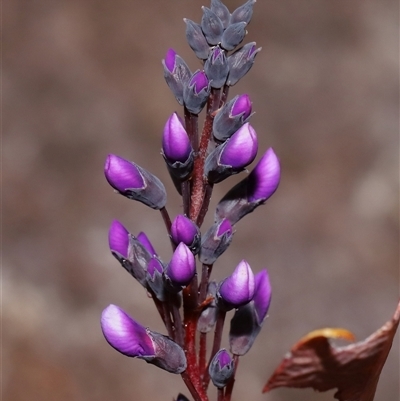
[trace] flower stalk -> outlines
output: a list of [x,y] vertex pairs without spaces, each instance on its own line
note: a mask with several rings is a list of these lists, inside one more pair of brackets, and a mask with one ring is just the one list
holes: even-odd
[[[211,280],[212,270],[218,259],[231,245],[236,223],[266,201],[276,190],[280,177],[279,161],[272,149],[267,151],[250,174],[228,192],[219,203],[215,213],[215,222],[210,227],[202,228],[215,185],[234,174],[241,173],[256,158],[258,147],[256,131],[248,122],[252,114],[252,104],[248,94],[239,95],[228,101],[229,88],[246,75],[260,50],[252,43],[237,48],[244,39],[253,11],[255,0],[249,0],[231,14],[226,6],[219,0],[211,0],[211,8],[203,7],[203,16],[200,23],[185,19],[187,42],[204,67],[192,73],[186,63],[173,49],[169,49],[162,63],[166,82],[179,105],[183,106],[183,119],[176,111],[169,117],[164,127],[161,152],[173,183],[182,199],[183,212],[172,220],[166,208],[167,194],[163,183],[154,175],[142,167],[115,155],[109,155],[105,165],[105,178],[116,191],[129,199],[138,201],[153,209],[159,210],[171,243],[172,254],[168,263],[162,260],[144,232],[136,239],[120,222],[114,222],[109,235],[110,249],[119,262],[144,287],[152,298],[165,326],[167,335],[156,333],[143,326],[118,307],[110,306],[103,311],[102,325],[104,336],[111,346],[126,355],[142,359],[172,373],[180,374],[194,401],[209,401],[208,390],[210,381],[215,385],[217,401],[230,401],[240,356],[246,353],[261,330],[270,302],[270,285],[266,269],[255,275],[246,260],[239,263],[233,273],[218,283]],[[224,323],[232,310],[236,310],[231,323],[229,342],[223,336]],[[205,107],[204,127],[199,132],[199,115]],[[207,335],[213,335],[211,350],[207,350]],[[230,345],[229,350],[220,347],[224,341]],[[201,267],[198,278],[196,257]],[[178,400],[188,400],[179,393]],[[242,347],[243,340],[251,345]]]

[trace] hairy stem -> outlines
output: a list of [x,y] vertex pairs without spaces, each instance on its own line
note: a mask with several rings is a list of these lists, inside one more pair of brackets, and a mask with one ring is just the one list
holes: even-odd
[[[206,182],[203,175],[204,171],[204,164],[211,137],[214,114],[219,105],[220,97],[220,89],[212,89],[207,104],[207,112],[201,136],[198,151],[196,154],[192,179],[191,197],[190,218],[196,223],[203,207],[205,192]],[[211,191],[208,196],[211,198]],[[206,207],[208,209],[208,202]],[[204,219],[204,215],[202,219]]]

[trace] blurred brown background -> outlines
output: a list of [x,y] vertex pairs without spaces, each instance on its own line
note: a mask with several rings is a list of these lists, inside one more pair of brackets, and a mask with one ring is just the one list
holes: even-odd
[[[49,401],[170,400],[181,391],[188,395],[180,379],[143,362],[123,357],[107,345],[100,331],[99,319],[102,309],[112,302],[129,311],[136,319],[155,330],[165,332],[149,298],[110,255],[107,243],[108,226],[114,217],[122,221],[132,233],[146,232],[165,261],[171,256],[160,214],[114,194],[103,176],[103,163],[108,152],[134,160],[160,177],[169,189],[168,208],[172,217],[180,212],[180,201],[171,184],[160,155],[161,133],[166,119],[174,110],[181,111],[163,80],[161,60],[170,46],[183,56],[194,71],[200,65],[185,42],[183,16],[197,21],[201,19],[201,0],[142,1],[68,0],[16,0],[3,2],[3,97],[4,101],[3,146],[3,356],[2,389],[4,401]],[[346,327],[362,340],[390,318],[398,299],[399,236],[398,225],[399,122],[398,109],[398,2],[394,0],[258,0],[247,39],[263,47],[252,70],[230,93],[249,93],[256,113],[251,119],[259,137],[260,153],[272,145],[282,161],[283,175],[280,188],[267,204],[239,222],[233,244],[215,267],[216,280],[228,275],[242,258],[246,258],[255,271],[268,267],[274,291],[270,317],[251,352],[241,361],[233,400],[306,401],[333,400],[333,392],[319,395],[310,390],[278,390],[263,396],[260,390],[289,347],[308,331],[325,326]],[[397,336],[379,385],[376,401],[396,401],[399,394],[399,342]],[[231,178],[215,189],[211,212],[217,201],[240,178]],[[231,11],[242,3],[238,0],[225,1]]]

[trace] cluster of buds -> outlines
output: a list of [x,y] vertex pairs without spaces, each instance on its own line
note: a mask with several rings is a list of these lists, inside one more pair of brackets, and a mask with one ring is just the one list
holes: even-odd
[[[248,94],[241,94],[228,101],[229,88],[240,80],[250,69],[259,50],[253,42],[236,49],[244,39],[253,11],[255,0],[249,0],[231,14],[221,0],[211,0],[211,8],[203,7],[203,15],[200,25],[185,18],[187,42],[203,65],[203,69],[192,73],[186,63],[174,50],[170,49],[162,62],[166,81],[178,103],[183,106],[183,118],[175,112],[168,118],[163,131],[161,152],[175,188],[182,197],[183,211],[172,222],[166,208],[167,198],[165,187],[159,179],[141,166],[115,155],[108,155],[105,165],[105,177],[117,193],[160,211],[172,246],[172,256],[167,263],[157,254],[146,233],[132,234],[117,220],[112,223],[109,232],[109,245],[111,252],[119,262],[145,289],[153,301],[166,327],[166,335],[152,331],[142,325],[117,306],[111,304],[103,312],[101,320],[102,331],[109,344],[124,355],[142,359],[169,372],[181,375],[195,401],[208,401],[207,391],[210,381],[217,387],[219,401],[230,400],[239,357],[248,352],[260,331],[267,314],[271,299],[271,288],[267,270],[263,269],[255,274],[249,264],[243,259],[229,276],[218,283],[210,278],[216,261],[232,242],[236,224],[243,217],[265,202],[277,189],[280,179],[279,159],[271,148],[266,151],[252,170],[219,201],[215,211],[214,224],[202,233],[201,227],[208,208],[214,185],[233,175],[244,171],[256,158],[258,149],[257,133],[249,122],[252,112],[252,103]],[[227,313],[233,310],[228,340],[229,350],[221,348],[223,328]],[[206,107],[204,127],[200,135],[198,131],[198,114]],[[214,333],[212,349],[207,351],[207,334]],[[181,393],[177,400],[188,400]]]

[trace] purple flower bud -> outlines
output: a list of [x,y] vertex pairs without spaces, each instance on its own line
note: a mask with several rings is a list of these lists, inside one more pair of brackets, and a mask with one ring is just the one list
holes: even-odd
[[230,348],[231,352],[236,355],[244,355],[249,351],[260,331],[269,307],[271,298],[271,288],[267,271],[263,270],[255,276],[255,291],[253,299],[247,304],[237,309],[231,321],[229,336]]
[[175,68],[175,59],[177,54],[171,47],[167,52],[166,56],[164,60],[165,65],[170,73],[173,73]]
[[208,79],[204,71],[199,70],[194,73],[189,82],[189,86],[193,85],[195,92],[195,94],[199,94],[202,90],[207,89],[208,85],[209,84]]
[[241,181],[230,190],[221,200],[217,206],[215,220],[218,221],[225,218],[234,224],[247,214],[252,212],[256,208],[265,202],[276,190],[279,184],[280,178],[280,166],[279,161],[271,147],[263,156],[248,177]]
[[170,262],[167,267],[165,274],[167,278],[171,283],[173,285],[182,287],[186,286],[190,283],[196,272],[196,266],[195,259],[193,254],[190,250],[184,243],[180,243],[174,252]]
[[168,119],[165,125],[163,133],[162,142],[162,149],[165,156],[171,163],[178,161],[182,163],[185,163],[189,157],[192,151],[192,148],[186,131],[177,113],[173,113]]
[[176,54],[176,53],[173,49],[169,49],[164,60],[162,62],[164,70],[164,77],[167,83],[179,104],[183,105],[183,88],[187,83],[191,75],[190,69],[182,58]]
[[211,362],[209,367],[209,371],[210,377],[214,385],[219,388],[222,388],[226,386],[231,378],[234,372],[234,363],[232,359],[226,350],[227,349],[221,349],[216,353]]
[[109,246],[112,253],[118,253],[121,257],[126,259],[128,257],[129,237],[129,233],[123,225],[118,221],[114,220],[111,225],[109,231],[108,240],[109,238]]
[[218,16],[222,23],[224,28],[227,28],[230,18],[230,13],[227,7],[219,0],[211,0],[211,10]]
[[208,231],[202,236],[201,249],[200,247],[199,259],[201,263],[209,265],[213,264],[224,251],[228,248],[232,241],[234,232],[230,223],[228,219],[222,219],[222,220],[212,225]]
[[218,46],[214,47],[205,63],[204,68],[206,74],[210,82],[211,87],[216,88],[221,88],[225,83],[228,76],[229,70],[227,59],[223,50],[222,50]]
[[220,155],[220,163],[223,164],[232,166],[233,168],[241,170],[252,162],[256,156],[258,148],[258,143],[256,133],[252,126],[248,123],[245,123],[226,143],[226,145]]
[[271,286],[266,268],[260,272],[255,275],[255,291],[253,299],[254,304],[257,315],[258,324],[261,326],[267,314],[270,305],[271,299]]
[[246,3],[236,9],[232,14],[230,19],[230,23],[232,24],[243,21],[244,22],[249,23],[251,19],[253,12],[253,7],[256,0],[248,0]]
[[252,104],[248,95],[246,94],[242,94],[244,95],[237,96],[232,108],[231,109],[231,117],[235,117],[240,115],[243,119],[244,120],[248,118],[251,114],[252,110]]
[[191,251],[195,254],[198,252],[200,243],[200,232],[196,224],[191,221],[190,219],[183,215],[178,215],[174,220],[171,227],[171,235],[172,239],[175,244],[183,243],[188,246]]
[[142,189],[145,185],[144,180],[136,164],[128,161],[122,158],[112,154],[109,154],[106,160],[105,167],[105,175],[107,180],[112,187],[121,193],[124,193],[128,189],[133,188],[138,189]]
[[236,84],[243,76],[245,76],[252,66],[254,62],[256,56],[261,49],[261,48],[255,49],[256,42],[252,42],[245,45],[241,48],[228,57],[229,75],[227,81],[227,85],[232,86]]
[[186,23],[186,38],[189,45],[195,53],[198,58],[204,60],[208,58],[210,48],[203,33],[200,25],[194,22],[189,19],[184,18],[184,22]]
[[203,12],[201,23],[201,27],[205,37],[209,45],[216,45],[220,42],[222,34],[224,30],[224,27],[221,20],[219,18],[212,10],[208,8],[203,6],[202,8]]
[[142,326],[134,320],[125,312],[117,306],[113,305],[109,305],[103,312],[101,318],[101,327],[104,335],[108,343],[115,349],[126,356],[133,357],[146,357],[155,355],[155,351],[153,343],[147,332],[146,328]]
[[242,95],[238,95],[223,106],[215,116],[213,124],[213,134],[216,139],[221,142],[225,142],[230,137],[242,126],[251,115],[252,107],[250,99],[246,93]]
[[280,166],[279,161],[272,148],[269,148],[257,164],[248,177],[247,192],[248,194],[247,199],[251,202],[265,202],[276,190],[280,181]]
[[204,173],[210,183],[218,183],[232,175],[240,172],[255,159],[258,148],[258,143],[255,131],[248,122],[246,123],[230,138],[224,143],[215,149],[206,159]]
[[223,280],[219,287],[218,294],[217,293],[219,307],[223,307],[224,309],[229,310],[233,308],[237,308],[249,302],[254,297],[255,283],[254,275],[248,263],[243,259],[238,265],[232,274],[232,275]]
[[146,283],[145,276],[147,265],[151,258],[151,256],[143,245],[134,236],[129,233],[121,223],[116,220],[114,220],[109,229],[109,243],[110,249],[113,255],[128,272],[146,288]]
[[185,107],[193,114],[197,114],[200,113],[207,101],[210,93],[210,84],[206,75],[203,71],[197,70],[191,77],[187,86],[185,86],[183,95]]
[[244,22],[237,22],[239,23],[230,24],[224,32],[221,39],[221,47],[228,51],[232,50],[242,42],[246,34],[246,28],[247,24]]
[[137,237],[137,239],[145,248],[149,253],[152,256],[157,255],[157,254],[149,239],[145,233],[144,232],[140,232]]
[[167,201],[165,187],[158,178],[134,163],[112,154],[107,157],[104,170],[106,178],[110,185],[122,195],[130,199],[139,201],[154,209],[160,209],[164,207]]
[[104,335],[108,343],[118,351],[127,356],[142,359],[171,373],[178,374],[182,373],[186,369],[187,363],[185,354],[181,347],[169,338],[160,334],[147,329],[139,324],[120,308],[114,305],[110,305],[102,312],[101,323],[101,327]]

